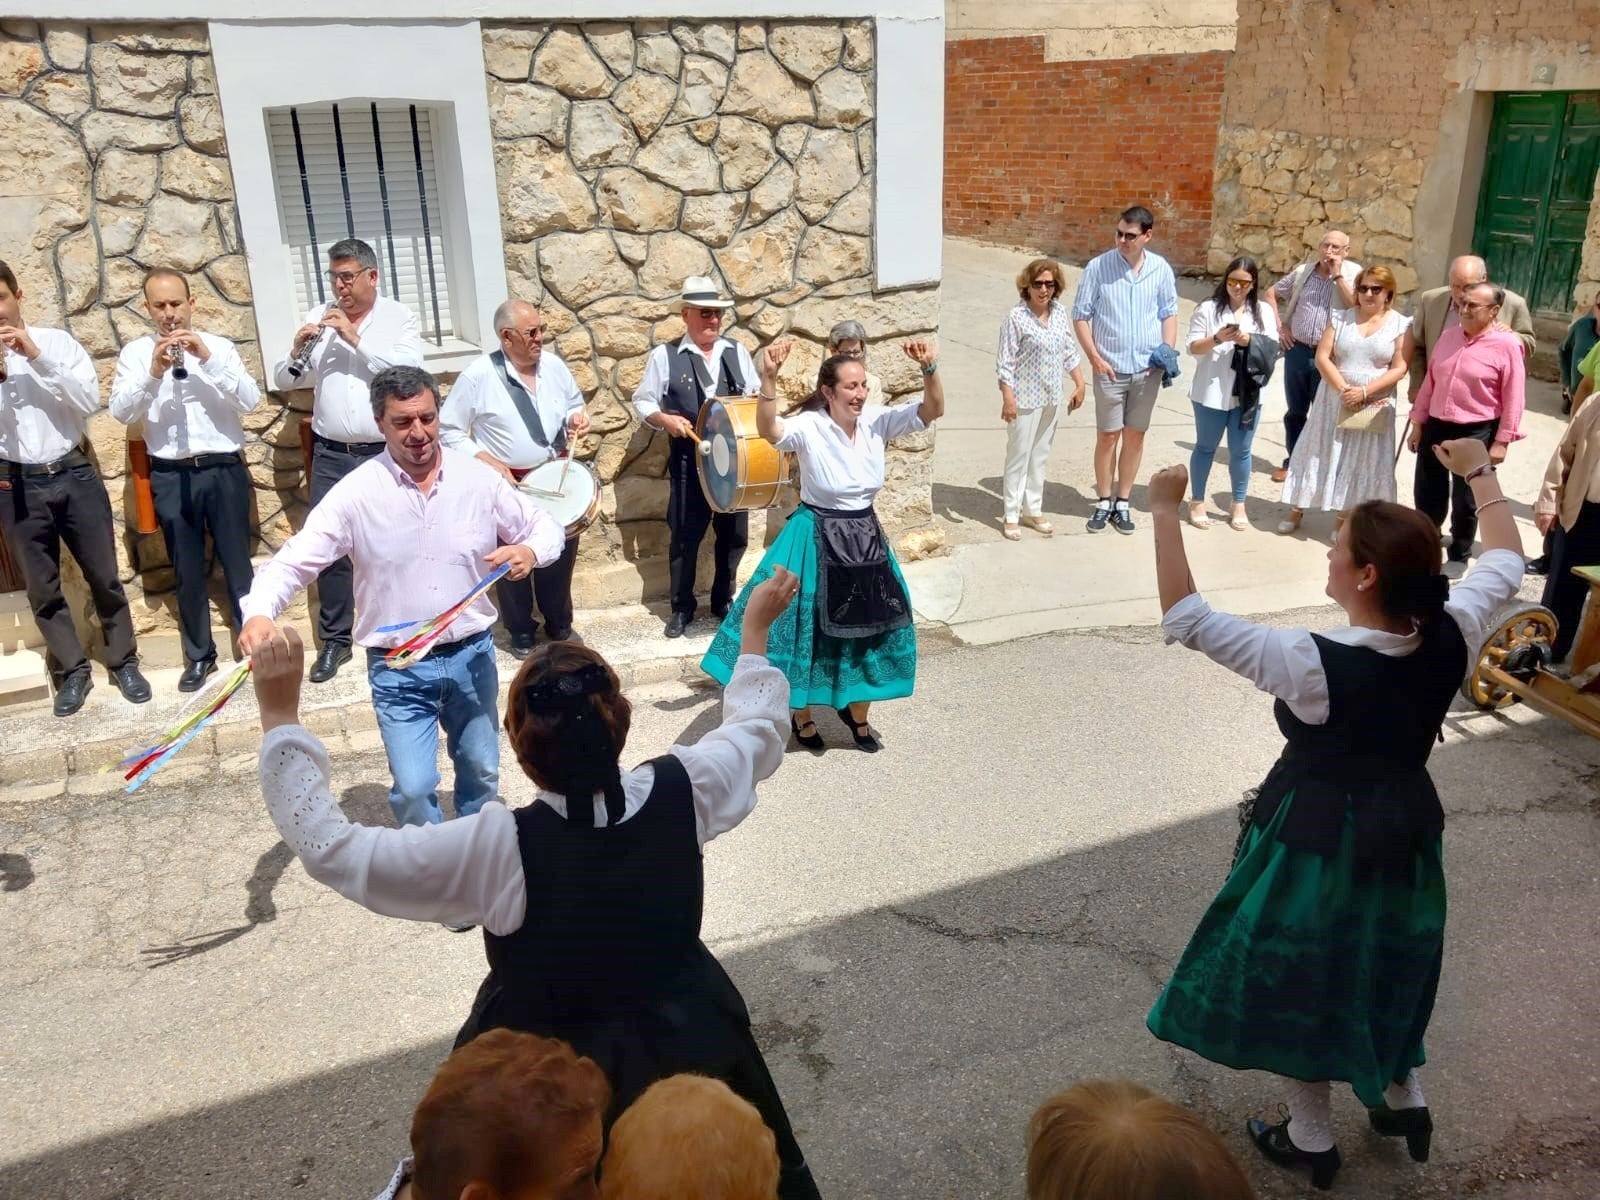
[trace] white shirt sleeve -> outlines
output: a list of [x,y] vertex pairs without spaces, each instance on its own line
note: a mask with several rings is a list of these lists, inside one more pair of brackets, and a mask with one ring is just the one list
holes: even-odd
[[736,357],[744,384],[744,394],[750,394],[759,390],[759,372],[749,351],[741,342],[733,341],[736,351]]
[[673,747],[671,752],[683,763],[693,788],[693,799],[701,845],[740,824],[756,805],[756,785],[776,772],[783,760],[788,734],[790,689],[784,674],[759,655],[740,655],[724,693],[722,724],[692,745]]
[[996,373],[998,382],[1014,389],[1018,386],[1017,368],[1020,355],[1020,340],[1015,317],[1016,309],[1011,309],[1003,319],[996,354]]
[[1212,325],[1217,306],[1209,299],[1197,305],[1191,317],[1188,330],[1188,342],[1190,343],[1211,337],[1214,331]]
[[1175,641],[1202,652],[1214,661],[1251,681],[1261,690],[1285,701],[1299,719],[1315,726],[1326,722],[1330,713],[1327,682],[1320,655],[1310,632],[1303,629],[1274,629],[1212,610],[1199,593],[1191,593],[1169,609],[1162,620],[1168,643]]
[[217,387],[218,391],[242,414],[251,412],[261,400],[260,390],[246,369],[234,343],[219,337],[205,339],[209,357],[205,362],[196,362],[196,368]]
[[306,587],[325,568],[350,553],[351,540],[336,487],[307,513],[304,525],[284,543],[268,562],[255,571],[250,592],[240,600],[241,614],[246,621],[259,615],[274,621],[298,591]]
[[396,302],[394,306],[400,310],[393,325],[375,320],[369,330],[358,339],[356,349],[375,373],[389,367],[399,365],[424,366],[424,350],[416,315],[407,307]]
[[331,794],[329,760],[323,744],[301,726],[280,726],[266,733],[260,750],[259,773],[268,811],[282,837],[312,877],[374,912],[406,919],[480,925],[493,934],[510,934],[521,926],[525,914],[526,891],[513,815],[498,801],[487,802],[477,814],[436,825],[385,828],[350,823]]
[[927,426],[920,416],[920,404],[907,403],[882,408],[875,422],[878,434],[886,442],[908,434],[925,430]]
[[1510,549],[1487,550],[1463,579],[1452,587],[1445,608],[1457,623],[1468,645],[1468,668],[1475,664],[1488,624],[1498,609],[1516,595],[1522,583],[1525,562],[1522,555]]
[[159,394],[162,380],[149,374],[150,357],[153,352],[153,339],[142,337],[126,345],[119,355],[111,388],[108,406],[112,416],[121,423],[128,425],[147,417]]
[[441,405],[439,415],[441,445],[473,456],[485,449],[472,438],[472,428],[477,415],[486,372],[479,365],[487,360],[479,359],[460,374]]
[[801,451],[805,445],[808,431],[815,414],[810,411],[801,411],[779,419],[779,438],[771,443],[780,452],[796,453]]
[[46,390],[82,414],[91,415],[100,408],[99,381],[92,360],[80,344],[68,334],[61,332],[49,339],[50,347],[39,343],[40,354],[30,362],[35,375]]
[[647,420],[651,416],[661,411],[661,405],[669,375],[669,361],[670,349],[668,345],[660,345],[650,350],[642,379],[632,398],[632,403],[641,420]]
[[[550,512],[495,474],[494,507],[498,539],[505,544],[522,544],[532,552],[537,566],[546,566],[558,559],[565,550],[566,530]],[[483,464],[475,464],[481,469],[489,469]]]

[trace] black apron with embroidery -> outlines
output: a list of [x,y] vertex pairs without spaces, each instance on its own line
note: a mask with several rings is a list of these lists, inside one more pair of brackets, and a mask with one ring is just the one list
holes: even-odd
[[857,510],[826,510],[807,504],[816,518],[816,546],[819,564],[816,609],[818,626],[824,635],[842,639],[869,638],[907,626],[913,621],[909,595],[892,568],[888,547],[873,507]]

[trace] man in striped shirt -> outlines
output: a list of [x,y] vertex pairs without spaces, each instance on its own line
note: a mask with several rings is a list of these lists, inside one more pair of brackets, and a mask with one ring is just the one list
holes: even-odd
[[1147,249],[1155,219],[1147,207],[1133,206],[1120,213],[1115,247],[1087,263],[1077,289],[1072,311],[1078,341],[1088,355],[1093,371],[1097,432],[1094,462],[1098,498],[1087,529],[1098,532],[1110,524],[1120,533],[1131,534],[1134,529],[1128,502],[1140,466],[1144,441],[1162,381],[1162,368],[1152,365],[1152,354],[1162,343],[1176,351],[1177,299],[1174,273],[1165,259]]

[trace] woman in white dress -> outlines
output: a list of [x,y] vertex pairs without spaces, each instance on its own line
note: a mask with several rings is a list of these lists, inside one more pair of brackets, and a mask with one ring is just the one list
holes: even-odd
[[1366,268],[1356,279],[1357,305],[1353,311],[1335,313],[1319,343],[1315,361],[1322,377],[1305,429],[1292,455],[1282,497],[1292,508],[1276,529],[1279,534],[1293,534],[1300,526],[1307,507],[1336,513],[1336,528],[1350,508],[1369,499],[1395,501],[1394,455],[1396,432],[1394,403],[1396,385],[1406,374],[1414,346],[1409,318],[1391,309],[1397,281],[1383,265]]

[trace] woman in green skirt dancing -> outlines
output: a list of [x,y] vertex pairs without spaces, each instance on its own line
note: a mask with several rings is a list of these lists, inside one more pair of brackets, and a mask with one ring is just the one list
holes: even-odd
[[738,658],[740,622],[748,593],[781,565],[800,579],[799,597],[771,629],[768,657],[790,681],[792,733],[800,744],[816,752],[825,746],[809,709],[819,702],[835,709],[860,749],[874,753],[881,747],[867,719],[870,702],[911,695],[915,680],[916,644],[909,593],[872,506],[885,481],[885,444],[892,439],[927,428],[944,413],[935,341],[906,342],[902,349],[920,366],[925,386],[920,404],[867,405],[867,373],[858,355],[835,355],[822,362],[815,391],[779,416],[775,390],[777,373],[790,351],[789,343],[773,343],[761,356],[757,431],[779,450],[797,454],[802,500],[729,612],[700,665],[725,685]]
[[1152,1033],[1223,1065],[1286,1076],[1289,1118],[1281,1123],[1248,1122],[1256,1146],[1274,1163],[1310,1167],[1315,1186],[1328,1188],[1341,1161],[1332,1134],[1330,1080],[1349,1082],[1378,1134],[1405,1137],[1413,1159],[1426,1161],[1433,1124],[1416,1073],[1440,975],[1446,902],[1441,850],[1443,810],[1425,765],[1456,691],[1477,656],[1486,624],[1520,586],[1523,568],[1520,539],[1482,442],[1465,438],[1440,444],[1437,457],[1469,482],[1479,507],[1485,554],[1453,590],[1441,573],[1439,529],[1416,511],[1380,500],[1355,506],[1329,553],[1327,592],[1350,622],[1320,634],[1257,625],[1210,609],[1196,591],[1188,568],[1178,514],[1188,473],[1180,466],[1160,471],[1150,482],[1160,596],[1168,638],[1199,650],[1276,697],[1275,716],[1288,744],[1253,798],[1229,876],[1199,925],[1147,1021]]

